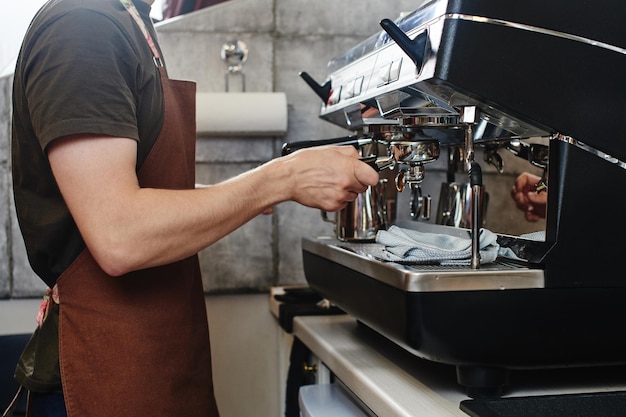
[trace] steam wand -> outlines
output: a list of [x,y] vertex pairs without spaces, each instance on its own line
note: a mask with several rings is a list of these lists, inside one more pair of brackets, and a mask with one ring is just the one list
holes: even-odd
[[472,160],[468,173],[472,194],[472,213],[471,232],[472,244],[471,265],[472,269],[478,269],[480,266],[480,232],[482,221],[482,196],[483,192],[482,173],[480,165],[476,162]]
[[476,122],[477,118],[477,110],[475,106],[466,106],[461,109],[461,120],[465,125],[465,145],[466,159],[465,161],[470,182],[471,190],[472,211],[471,232],[471,269],[480,269],[480,231],[482,223],[482,198],[483,194],[482,171],[480,166],[474,159],[474,131],[473,126]]

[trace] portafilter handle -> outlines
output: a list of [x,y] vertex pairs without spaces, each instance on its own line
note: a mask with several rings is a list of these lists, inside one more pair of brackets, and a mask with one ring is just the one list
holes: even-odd
[[[360,138],[357,136],[347,136],[345,137],[341,137],[328,139],[299,141],[283,144],[281,152],[283,156],[287,155],[301,149],[313,147],[329,145],[346,146],[354,146],[358,150],[362,146],[371,144],[377,142],[371,138]],[[377,156],[379,155],[369,155],[360,158],[360,160],[366,163],[379,172],[385,169],[393,170],[395,167],[396,161],[393,155]]]
[[381,157],[373,155],[369,156],[360,158],[360,160],[371,166],[374,169],[379,172],[385,169],[394,170],[396,163],[396,161],[393,155],[385,156]]
[[357,148],[360,146],[371,142],[371,139],[360,139],[356,135],[348,136],[327,139],[315,140],[308,140],[284,143],[281,151],[282,157],[301,149],[320,146],[331,145],[340,145],[353,146]]

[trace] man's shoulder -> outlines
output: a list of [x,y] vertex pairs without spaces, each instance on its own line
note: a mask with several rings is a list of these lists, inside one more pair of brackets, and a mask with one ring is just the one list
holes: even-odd
[[120,0],[53,0],[46,3],[42,8],[42,10],[47,10],[57,12],[65,12],[83,9],[105,11],[109,11],[118,10],[116,11],[124,10]]
[[74,18],[78,19],[82,15],[95,13],[97,15],[106,16],[112,19],[119,19],[119,17],[127,13],[119,0],[54,0],[46,3],[39,11],[36,15],[33,21],[33,25],[46,25],[59,19],[68,18]]

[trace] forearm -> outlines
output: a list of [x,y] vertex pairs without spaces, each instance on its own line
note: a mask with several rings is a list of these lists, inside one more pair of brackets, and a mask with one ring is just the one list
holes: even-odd
[[276,181],[270,181],[267,175],[272,175],[267,166],[256,169],[221,183],[192,190],[171,190],[140,188],[125,197],[115,211],[115,218],[104,219],[101,225],[87,227],[89,231],[101,230],[98,236],[85,237],[100,265],[111,275],[119,275],[134,270],[147,268],[173,262],[190,256],[209,246],[284,199],[276,188],[278,176],[274,175]]

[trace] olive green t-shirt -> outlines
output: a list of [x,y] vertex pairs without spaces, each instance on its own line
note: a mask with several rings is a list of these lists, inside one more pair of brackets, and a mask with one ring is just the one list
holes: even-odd
[[[151,51],[141,31],[119,0],[54,0],[47,3],[35,17],[25,37],[16,67],[13,92],[12,158],[15,204],[30,263],[35,272],[51,287],[59,276],[85,247],[84,243],[59,192],[46,155],[46,147],[56,139],[73,134],[90,134],[130,138],[138,141],[138,166],[145,158],[162,127],[164,106],[158,70],[153,62]],[[133,0],[150,29],[150,6],[142,0]]]
[[[51,0],[35,16],[25,37],[16,67],[13,90],[12,151],[13,185],[17,215],[31,266],[48,286],[52,287],[60,275],[83,250],[85,245],[55,182],[46,154],[47,146],[58,138],[76,134],[94,134],[115,137],[126,137],[138,141],[138,168],[147,156],[160,131],[163,122],[164,106],[159,73],[153,62],[151,51],[141,31],[119,0]],[[16,368],[16,380],[32,391],[48,392],[61,386],[58,359],[58,305],[53,305],[43,327],[35,331]],[[157,39],[149,20],[150,6],[139,0],[132,0]]]

